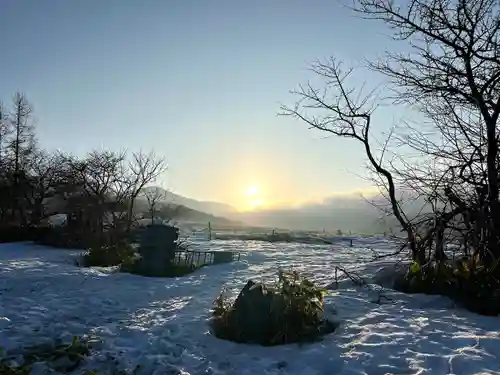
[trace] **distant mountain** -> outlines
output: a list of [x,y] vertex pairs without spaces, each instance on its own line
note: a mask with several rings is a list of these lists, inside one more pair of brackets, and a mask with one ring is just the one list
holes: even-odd
[[[242,224],[232,219],[224,217],[225,212],[231,215],[237,211],[230,206],[221,203],[211,202],[203,202],[181,196],[167,191],[160,188],[165,196],[165,199],[158,203],[158,207],[164,214],[176,221],[182,221],[194,223],[206,224],[209,222],[214,225],[219,225],[238,226]],[[136,204],[136,211],[147,212],[149,207],[145,198],[140,196]],[[149,189],[158,189],[155,187],[145,188],[146,192]]]
[[206,225],[210,222],[212,225],[221,226],[238,226],[242,224],[223,217],[212,215],[207,213],[192,209],[183,205],[174,205],[169,205],[169,208],[173,214],[169,216],[171,216],[173,220],[178,221],[184,222],[197,223]]
[[[257,210],[245,212],[239,212],[230,205],[214,202],[203,202],[181,196],[167,191],[165,203],[181,205],[196,212],[185,214],[192,217],[196,216],[200,221],[216,223],[215,218],[226,220],[232,223],[243,223],[249,226],[301,230],[319,231],[324,230],[333,232],[339,230],[346,232],[351,231],[359,233],[381,233],[388,230],[399,231],[399,225],[395,218],[387,215],[380,208],[388,208],[388,204],[384,197],[380,196],[365,198],[355,194],[351,195],[337,196],[325,198],[322,202],[305,204],[297,207]],[[422,201],[416,200],[405,204],[405,210],[410,216],[419,212],[424,204]]]
[[[304,204],[298,207],[262,210],[243,212],[231,217],[249,225],[291,229],[296,230],[325,230],[330,232],[340,230],[344,232],[351,231],[359,233],[381,233],[391,229],[395,232],[399,232],[399,224],[393,216],[385,214],[389,208],[386,200],[381,196],[366,198],[354,195],[330,197],[319,203]],[[405,204],[405,211],[411,216],[417,214],[423,205],[422,201],[415,201]]]
[[378,233],[387,230],[389,226],[382,218],[381,212],[370,204],[361,200],[362,201],[347,201],[329,202],[322,204],[312,204],[294,208],[290,208],[244,212],[236,216],[239,220],[253,226],[260,226],[282,228],[294,230],[303,230],[318,231],[325,230],[331,232],[339,230],[346,232],[351,231],[361,233]]
[[[216,202],[204,201],[200,201],[182,196],[171,192],[161,188],[160,189],[164,192],[165,196],[165,202],[173,204],[181,205],[191,209],[212,215],[220,217],[226,217],[234,215],[238,211],[233,207],[226,204]],[[145,189],[157,189],[157,187],[150,187]]]

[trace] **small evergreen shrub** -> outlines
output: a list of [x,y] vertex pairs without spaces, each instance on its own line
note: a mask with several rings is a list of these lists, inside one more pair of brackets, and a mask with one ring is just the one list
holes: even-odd
[[213,331],[216,337],[241,343],[258,344],[268,346],[300,342],[310,342],[318,339],[323,335],[333,332],[337,325],[324,318],[324,302],[323,297],[326,291],[317,287],[310,280],[303,278],[296,272],[279,271],[276,285],[267,285],[250,281],[246,285],[233,303],[222,292],[214,302],[212,325]]
[[402,280],[398,280],[395,284],[395,289],[407,293],[415,293],[436,294],[446,296],[453,300],[460,305],[469,310],[484,315],[491,315],[495,316],[500,314],[500,280],[496,271],[478,263],[472,268],[470,262],[465,260],[451,262],[438,262],[432,261],[423,266],[416,263],[411,264]]
[[117,243],[91,247],[82,257],[83,267],[89,267],[98,266],[105,267],[114,266],[131,267],[137,260],[133,247],[127,241],[121,241]]

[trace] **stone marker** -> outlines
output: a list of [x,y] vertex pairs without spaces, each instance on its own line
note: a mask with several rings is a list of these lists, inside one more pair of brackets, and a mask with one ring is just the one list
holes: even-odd
[[141,258],[139,266],[140,272],[146,275],[159,275],[166,274],[171,267],[175,256],[176,244],[179,234],[178,228],[164,225],[150,225],[143,230],[140,242],[139,251]]

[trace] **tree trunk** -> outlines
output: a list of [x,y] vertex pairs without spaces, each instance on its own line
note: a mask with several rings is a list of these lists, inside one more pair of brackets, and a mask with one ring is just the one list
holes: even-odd
[[486,262],[490,264],[496,260],[499,256],[498,237],[500,229],[500,211],[499,196],[498,173],[497,163],[498,149],[498,142],[496,138],[496,134],[495,123],[489,123],[487,126],[488,149],[487,158],[487,169],[488,191],[487,198],[489,211],[490,221],[487,225],[488,230],[487,235],[487,247]]

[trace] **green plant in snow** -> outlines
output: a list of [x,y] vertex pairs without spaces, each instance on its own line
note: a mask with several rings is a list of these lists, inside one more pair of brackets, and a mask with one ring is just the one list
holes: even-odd
[[500,314],[500,282],[497,271],[479,263],[468,259],[462,259],[454,261],[431,261],[421,266],[415,262],[410,265],[404,278],[396,283],[395,288],[405,293],[416,293],[437,294],[447,296],[469,310],[482,314],[495,316]]
[[215,335],[220,338],[238,342],[255,343],[263,345],[276,345],[297,342],[313,341],[327,333],[333,332],[336,326],[324,318],[324,296],[327,291],[319,288],[311,281],[300,276],[298,272],[279,270],[277,280],[274,284],[254,283],[250,281],[233,303],[226,297],[223,291],[214,302],[212,323]]
[[136,261],[136,256],[133,248],[127,241],[121,241],[111,244],[91,247],[82,257],[83,262],[83,266],[87,267],[100,266],[104,267],[121,265],[125,266],[129,266]]

